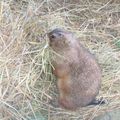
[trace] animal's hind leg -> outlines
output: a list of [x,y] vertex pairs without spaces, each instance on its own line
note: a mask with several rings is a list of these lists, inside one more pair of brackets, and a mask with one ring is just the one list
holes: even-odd
[[61,99],[60,97],[59,102],[59,104],[64,108],[70,110],[76,110],[76,106],[70,101],[67,99]]
[[106,104],[108,102],[106,100],[101,97],[100,99],[95,99],[90,103],[87,105],[97,105]]

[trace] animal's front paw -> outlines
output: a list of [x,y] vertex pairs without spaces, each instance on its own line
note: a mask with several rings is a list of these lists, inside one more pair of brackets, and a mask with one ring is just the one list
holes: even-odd
[[60,107],[59,106],[59,104],[57,100],[53,99],[51,100],[50,100],[49,104],[56,108]]

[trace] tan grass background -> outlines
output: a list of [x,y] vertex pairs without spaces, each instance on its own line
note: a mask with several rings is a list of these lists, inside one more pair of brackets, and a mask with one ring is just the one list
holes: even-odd
[[[92,120],[94,117],[111,110],[120,108],[120,0],[53,0],[1,0],[0,3],[0,120],[67,120]],[[48,46],[48,39],[46,33],[57,27],[64,28],[69,30],[73,32],[79,38],[80,42],[90,50],[96,57],[100,63],[103,75],[102,80],[102,87],[99,94],[98,98],[102,96],[104,99],[108,100],[108,104],[96,106],[91,106],[83,108],[75,112],[64,110],[60,108],[55,108],[48,104],[50,99],[58,96],[56,89],[55,83],[56,79],[51,72],[51,51]]]

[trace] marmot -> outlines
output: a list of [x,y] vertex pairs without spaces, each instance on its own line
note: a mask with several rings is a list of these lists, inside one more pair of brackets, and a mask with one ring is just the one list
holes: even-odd
[[75,110],[79,107],[83,107],[88,105],[90,104],[94,104],[99,103],[102,101],[97,101],[95,97],[98,95],[101,84],[101,72],[100,68],[93,55],[85,48],[84,48],[74,36],[71,32],[57,28],[52,31],[48,33],[49,40],[49,44],[52,49],[58,54],[61,55],[57,57],[52,61],[54,68],[53,72],[56,76],[58,80],[57,83],[58,88],[59,92],[59,104],[64,108],[71,110]]

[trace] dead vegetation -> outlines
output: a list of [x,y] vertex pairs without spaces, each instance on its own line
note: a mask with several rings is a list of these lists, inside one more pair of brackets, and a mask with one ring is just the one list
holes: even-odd
[[[88,120],[86,119],[92,120],[96,116],[107,111],[115,109],[120,108],[120,0],[107,0],[103,1],[99,0],[78,0],[73,1],[71,0],[2,0],[0,3],[0,119],[5,120],[47,120],[45,119],[54,120],[80,120],[78,119]],[[48,39],[46,33],[52,29],[58,27],[67,29],[75,33],[82,43],[94,54],[95,54],[101,66],[103,73],[102,87],[99,95],[108,100],[108,104],[101,106],[93,106],[82,108],[78,111],[74,112],[64,110],[60,108],[55,108],[49,105],[48,103],[51,98],[57,96],[57,93],[55,91],[55,81],[54,77],[51,72],[51,51],[48,46]]]

